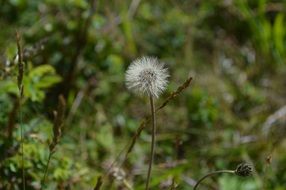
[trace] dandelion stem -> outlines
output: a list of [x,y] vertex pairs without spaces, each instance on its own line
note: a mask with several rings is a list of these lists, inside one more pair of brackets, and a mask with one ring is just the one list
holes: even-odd
[[152,95],[150,95],[150,101],[152,121],[152,135],[151,146],[151,150],[149,164],[147,177],[146,186],[145,190],[147,190],[149,189],[149,185],[151,174],[152,167],[153,163],[155,150],[156,138],[156,123],[155,110],[154,99]]
[[196,190],[200,183],[205,179],[211,176],[222,173],[228,173],[235,174],[235,170],[218,170],[220,171],[216,171],[209,173],[201,178],[202,179],[199,179],[194,187],[194,189],[192,190]]

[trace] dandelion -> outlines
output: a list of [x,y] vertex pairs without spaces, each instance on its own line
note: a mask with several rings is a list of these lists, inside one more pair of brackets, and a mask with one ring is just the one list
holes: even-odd
[[159,59],[152,57],[144,57],[137,59],[131,63],[126,73],[126,84],[127,88],[136,93],[151,96],[158,98],[160,94],[164,91],[167,85],[168,71],[164,66],[165,65],[157,60]]
[[149,96],[152,118],[152,133],[151,148],[149,164],[147,177],[145,190],[149,190],[149,185],[154,157],[156,140],[156,120],[155,111],[154,98],[158,98],[160,94],[164,91],[167,85],[168,72],[167,68],[165,68],[163,63],[159,62],[157,58],[149,57],[144,57],[137,59],[131,63],[126,72],[126,85],[128,89],[136,93],[141,95],[145,95]]

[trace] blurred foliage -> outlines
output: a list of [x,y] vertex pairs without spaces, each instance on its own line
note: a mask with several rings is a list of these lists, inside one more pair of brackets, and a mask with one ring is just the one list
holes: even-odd
[[[286,2],[281,0],[196,0],[192,1],[174,0],[158,1],[122,0],[100,1],[76,0],[0,0],[0,153],[0,189],[21,189],[21,157],[19,149],[20,135],[20,126],[23,126],[25,137],[24,146],[26,179],[27,189],[40,189],[40,184],[48,158],[48,145],[52,138],[53,111],[57,106],[57,96],[64,93],[68,103],[68,109],[62,138],[51,161],[47,179],[44,189],[92,189],[99,175],[103,175],[119,153],[131,139],[141,121],[149,112],[146,99],[134,96],[127,91],[124,85],[124,73],[129,63],[134,59],[143,55],[153,55],[164,61],[170,70],[170,83],[166,92],[157,103],[158,104],[182,83],[190,75],[194,77],[191,87],[164,108],[158,116],[158,138],[155,164],[151,184],[153,189],[168,189],[174,179],[180,189],[192,189],[193,181],[210,171],[221,169],[233,169],[243,160],[252,163],[256,172],[252,178],[240,178],[236,176],[223,175],[201,184],[200,189],[245,190],[267,189],[282,190],[286,187],[285,121],[286,113],[268,126],[266,121],[274,116],[276,111],[286,105],[286,63],[286,35],[285,24]],[[144,188],[149,150],[150,128],[143,131],[127,161],[121,168],[125,174],[122,181],[117,175],[105,177],[102,189],[126,189],[126,183],[139,190]],[[19,110],[17,106],[18,95],[17,82],[17,49],[15,35],[15,29],[21,33],[25,66],[24,81],[24,96]],[[7,138],[7,130],[10,121],[14,121],[13,139]],[[115,170],[120,165],[116,161]]]

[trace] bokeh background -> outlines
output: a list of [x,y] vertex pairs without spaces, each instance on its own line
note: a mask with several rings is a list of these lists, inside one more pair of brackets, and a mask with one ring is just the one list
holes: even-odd
[[[235,169],[236,165],[244,161],[251,163],[254,167],[253,177],[243,178],[230,175],[220,175],[205,181],[199,189],[242,190],[286,190],[286,61],[286,0],[168,0],[162,1],[138,0],[0,0],[0,163],[0,189],[21,189],[21,157],[19,148],[20,134],[19,125],[23,126],[25,136],[24,145],[26,180],[27,189],[39,189],[48,157],[48,143],[52,140],[53,113],[58,103],[57,98],[62,93],[67,101],[65,124],[62,137],[56,151],[51,160],[45,189],[93,189],[98,176],[105,175],[112,162],[116,161],[112,168],[113,172],[105,177],[102,189],[144,189],[150,145],[150,126],[143,130],[126,162],[120,165],[122,157],[117,157],[121,150],[126,151],[126,145],[132,138],[144,117],[149,115],[148,99],[138,97],[127,91],[124,81],[125,70],[132,60],[143,55],[157,56],[170,70],[170,82],[166,92],[157,100],[156,105],[160,105],[168,95],[192,75],[193,79],[190,86],[158,113],[158,135],[155,164],[151,183],[153,189],[169,189],[173,181],[178,184],[177,189],[187,190],[192,188],[196,180],[208,172],[223,169]],[[24,77],[24,96],[20,110],[17,105],[18,90],[17,85],[18,66],[17,61],[16,31],[20,32],[25,64]],[[7,130],[11,124],[14,128],[12,138],[7,138]]]

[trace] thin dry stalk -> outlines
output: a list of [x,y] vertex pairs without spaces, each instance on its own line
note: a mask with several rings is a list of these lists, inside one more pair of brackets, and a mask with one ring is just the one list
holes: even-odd
[[49,147],[50,152],[54,152],[55,150],[56,145],[59,143],[60,138],[62,134],[62,128],[64,123],[64,119],[66,103],[64,97],[61,95],[60,94],[58,102],[59,100],[59,102],[58,106],[57,111],[54,112],[55,119],[54,121],[53,130],[53,134],[54,134],[52,142]]
[[21,106],[21,102],[23,95],[23,83],[24,70],[24,66],[22,58],[23,52],[22,54],[21,38],[19,32],[16,32],[16,39],[18,54],[18,75],[17,79],[18,81],[19,97],[19,101],[18,99],[19,104],[20,122],[21,143],[21,153],[22,171],[22,178],[23,190],[25,190],[25,179],[24,162],[24,153],[23,140],[24,142],[23,133],[22,119]]
[[18,82],[18,86],[20,93],[20,95],[22,95],[21,91],[22,91],[23,84],[22,84],[24,72],[24,66],[22,56],[23,55],[22,52],[22,47],[20,42],[21,40],[20,34],[17,31],[16,33],[16,38],[18,53],[18,76],[17,78]]
[[48,173],[48,169],[51,158],[55,151],[55,149],[59,142],[62,134],[62,130],[64,122],[65,111],[66,103],[64,98],[63,95],[60,95],[58,99],[59,99],[58,102],[59,100],[57,111],[54,111],[54,118],[53,133],[53,137],[52,141],[49,146],[49,155],[43,178],[42,183],[42,189],[44,185],[47,173]]
[[167,98],[156,110],[156,112],[160,110],[166,106],[169,102],[170,101],[177,97],[180,93],[188,87],[189,87],[190,84],[193,78],[191,77],[189,77],[182,85],[178,87],[176,91],[171,93]]

